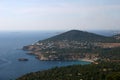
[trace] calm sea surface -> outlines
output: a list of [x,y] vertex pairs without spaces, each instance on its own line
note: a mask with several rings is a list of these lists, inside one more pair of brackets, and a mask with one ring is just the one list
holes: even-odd
[[[46,32],[42,31],[38,31],[40,32],[0,32],[0,80],[13,80],[27,73],[34,72],[36,71],[49,69],[57,66],[60,67],[60,66],[64,66],[76,64],[89,64],[89,62],[79,61],[60,61],[62,62],[58,61],[41,61],[34,58],[36,57],[32,56],[25,54],[26,52],[20,49],[25,45],[28,45],[33,43],[39,40],[40,40],[53,36],[57,34],[59,34],[59,32],[55,31],[51,32],[53,31],[44,31]],[[22,58],[22,57],[30,59],[26,62],[22,62],[18,61],[18,58]]]

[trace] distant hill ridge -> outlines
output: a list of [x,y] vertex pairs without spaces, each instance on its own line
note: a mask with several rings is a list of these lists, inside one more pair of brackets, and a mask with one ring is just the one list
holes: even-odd
[[107,37],[102,35],[99,35],[97,34],[84,31],[76,30],[71,30],[66,32],[52,37],[44,40],[42,41],[59,41],[63,40],[74,41],[82,41],[85,42],[83,41],[94,42],[115,42],[115,38],[111,37]]

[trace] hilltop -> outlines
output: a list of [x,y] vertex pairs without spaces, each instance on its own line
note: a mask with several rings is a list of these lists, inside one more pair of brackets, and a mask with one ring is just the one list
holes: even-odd
[[69,31],[68,31],[58,35],[52,37],[44,40],[42,41],[59,41],[63,40],[74,41],[79,41],[86,42],[84,41],[93,42],[111,42],[115,41],[115,39],[111,37],[107,37],[102,35],[99,35],[97,34],[84,31],[76,30],[71,30]]

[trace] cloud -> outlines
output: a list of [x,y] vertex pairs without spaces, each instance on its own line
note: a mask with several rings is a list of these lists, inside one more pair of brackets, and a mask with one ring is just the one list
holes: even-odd
[[31,7],[27,6],[23,7],[10,8],[10,9],[8,7],[8,10],[10,10],[12,11],[8,11],[14,14],[16,14],[21,15],[19,14],[23,15],[28,14],[30,15],[30,14],[34,15],[38,15],[53,14],[81,14],[86,15],[84,14],[88,15],[86,14],[90,13],[88,14],[96,12],[109,11],[116,10],[120,10],[120,5],[112,5],[98,6],[84,6],[78,5],[66,4],[62,4],[58,6],[53,5],[49,6],[44,5],[46,6],[41,5],[43,6],[29,6]]
[[[46,1],[40,0],[19,0],[21,1],[15,0],[11,0],[9,1],[4,1],[0,3],[0,26],[5,26],[9,29],[10,25],[13,28],[17,29],[17,27],[19,27],[18,29],[31,29],[31,30],[35,28],[36,29],[43,29],[42,25],[43,27],[44,25],[44,29],[67,29],[68,27],[71,28],[79,28],[79,26],[87,26],[83,29],[97,29],[96,25],[97,26],[104,29],[106,25],[107,26],[111,26],[111,28],[114,26],[119,26],[120,16],[119,17],[120,11],[120,5],[117,4],[93,5],[92,4],[87,2],[88,3],[84,5],[83,3],[87,3],[86,2],[87,0],[86,1],[82,3],[81,3],[77,0],[73,1],[74,0],[66,0],[68,1],[62,0],[44,0]],[[97,3],[91,2],[95,4]],[[20,26],[25,26],[23,27]],[[27,27],[30,26],[29,28]],[[82,2],[82,0],[80,1]],[[104,27],[101,27],[102,26]]]
[[[87,15],[88,13],[91,14],[95,12],[99,12],[107,10],[118,10],[120,9],[120,5],[114,5],[116,4],[112,5],[81,5],[83,4],[78,1],[73,2],[75,3],[71,3],[71,1],[65,1],[61,0],[63,1],[57,0],[59,1],[55,0],[47,0],[43,1],[35,0],[36,1],[30,0],[23,0],[19,1],[13,0],[11,1],[2,1],[0,5],[0,11],[4,13],[6,12],[7,13],[15,15],[43,15],[48,14],[46,15],[53,14],[74,14]],[[84,4],[84,1],[83,2]],[[79,3],[76,3],[77,2]]]

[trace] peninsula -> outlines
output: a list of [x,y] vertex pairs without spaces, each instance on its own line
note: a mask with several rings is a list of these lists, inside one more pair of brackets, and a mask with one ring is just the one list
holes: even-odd
[[35,55],[37,59],[42,60],[69,60],[81,60],[94,61],[101,60],[110,61],[114,61],[114,60],[118,61],[120,60],[120,56],[119,52],[120,48],[120,40],[119,35],[117,35],[109,37],[92,33],[84,31],[75,30],[71,30],[66,32],[52,37],[44,40],[39,41],[31,45],[24,46],[23,49],[24,50],[28,51],[28,53],[26,54]]

